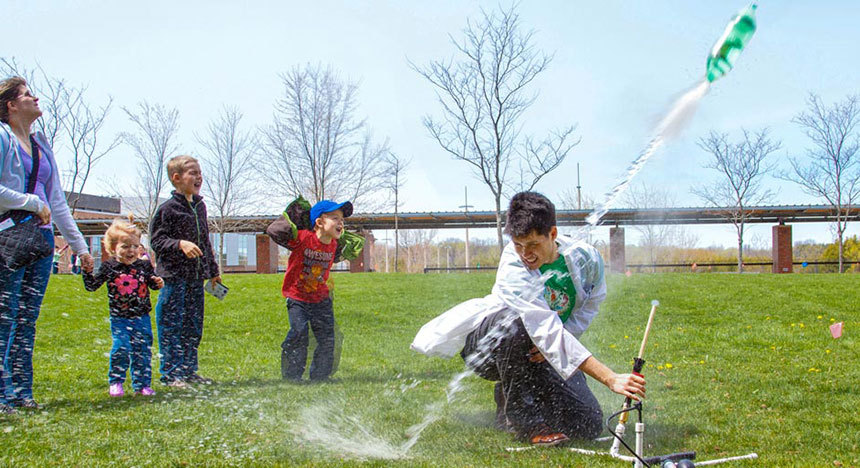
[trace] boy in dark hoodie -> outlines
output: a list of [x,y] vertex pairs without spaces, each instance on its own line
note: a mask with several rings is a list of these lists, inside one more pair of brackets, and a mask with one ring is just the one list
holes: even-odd
[[159,343],[161,380],[165,385],[182,388],[189,383],[200,383],[211,384],[211,380],[198,375],[198,348],[202,337],[204,316],[204,281],[211,278],[213,282],[220,283],[219,269],[215,259],[210,241],[205,203],[199,194],[202,183],[202,175],[198,161],[189,155],[172,157],[167,164],[168,178],[175,188],[170,198],[157,209],[151,224],[151,245],[156,257],[156,274],[164,279],[164,286],[159,295],[156,307],[156,319]]

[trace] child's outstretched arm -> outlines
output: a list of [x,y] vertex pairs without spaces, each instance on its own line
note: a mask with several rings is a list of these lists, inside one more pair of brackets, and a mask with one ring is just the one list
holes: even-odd
[[89,272],[85,271],[82,272],[82,277],[84,284],[86,290],[91,292],[99,289],[101,285],[109,279],[110,269],[106,263],[102,263],[98,271],[94,275],[92,271]]
[[143,267],[143,272],[147,286],[153,290],[160,290],[164,285],[164,281],[162,277],[156,276],[151,264],[148,264]]
[[275,243],[286,248],[290,249],[293,247],[290,243],[298,237],[298,228],[287,215],[281,215],[277,220],[273,222],[267,227],[266,232]]

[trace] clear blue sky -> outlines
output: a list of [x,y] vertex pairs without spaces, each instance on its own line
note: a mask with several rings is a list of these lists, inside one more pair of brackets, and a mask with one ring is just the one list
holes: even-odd
[[[2,0],[5,35],[0,55],[31,65],[37,61],[48,71],[77,84],[87,84],[94,102],[112,95],[118,105],[131,106],[144,99],[180,109],[183,151],[195,152],[193,132],[202,130],[223,104],[239,106],[250,126],[270,122],[273,102],[280,95],[279,74],[307,61],[331,64],[349,78],[360,81],[360,109],[378,137],[388,137],[393,151],[413,157],[404,192],[405,211],[450,211],[462,204],[463,186],[470,185],[470,203],[478,210],[492,210],[490,192],[472,178],[466,164],[449,159],[427,135],[420,117],[439,112],[431,87],[408,66],[407,59],[419,64],[453,55],[448,35],[458,36],[467,18],[496,7],[496,2],[461,1],[267,2],[188,1],[182,2],[151,1],[142,3],[82,1]],[[537,30],[535,45],[556,56],[549,69],[534,84],[541,95],[526,116],[526,131],[538,135],[547,129],[577,123],[582,142],[559,169],[536,187],[553,198],[575,183],[576,162],[581,164],[583,190],[596,198],[609,189],[644,146],[655,122],[674,98],[703,75],[706,54],[731,17],[745,2],[673,1],[558,1],[522,2],[519,9],[523,26]],[[756,129],[768,126],[785,147],[777,156],[783,168],[787,155],[802,155],[809,143],[791,118],[803,109],[808,92],[817,92],[828,104],[860,90],[858,57],[860,5],[846,1],[759,1],[758,32],[730,75],[716,83],[701,105],[694,121],[681,138],[666,146],[641,173],[637,181],[669,189],[680,205],[697,206],[703,203],[690,194],[690,187],[713,179],[717,174],[701,167],[708,157],[694,143],[711,129],[738,135],[741,127]],[[121,148],[100,166],[89,191],[99,192],[98,179],[129,174],[128,149]],[[779,191],[778,204],[817,203],[792,184],[774,180],[767,183]],[[734,243],[729,227],[702,231],[702,245]],[[830,240],[826,226],[796,226],[794,239]],[[108,132],[120,131],[127,124],[121,112],[114,112]],[[759,235],[769,241],[769,226],[762,226]]]

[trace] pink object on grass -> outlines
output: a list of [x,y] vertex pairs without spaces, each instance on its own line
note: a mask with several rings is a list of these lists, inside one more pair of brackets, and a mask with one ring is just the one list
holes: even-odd
[[831,325],[830,326],[830,332],[834,339],[838,339],[842,336],[843,322],[838,322]]

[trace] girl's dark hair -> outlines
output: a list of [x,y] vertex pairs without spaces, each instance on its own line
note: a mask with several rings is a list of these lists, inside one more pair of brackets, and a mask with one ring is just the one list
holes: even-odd
[[556,212],[553,203],[542,194],[535,192],[519,192],[512,197],[507,213],[505,233],[513,237],[523,237],[534,231],[540,235],[548,235],[552,227],[556,225]]
[[8,107],[8,103],[20,98],[20,88],[27,85],[26,81],[20,77],[11,77],[0,82],[0,122],[8,123],[9,114]]

